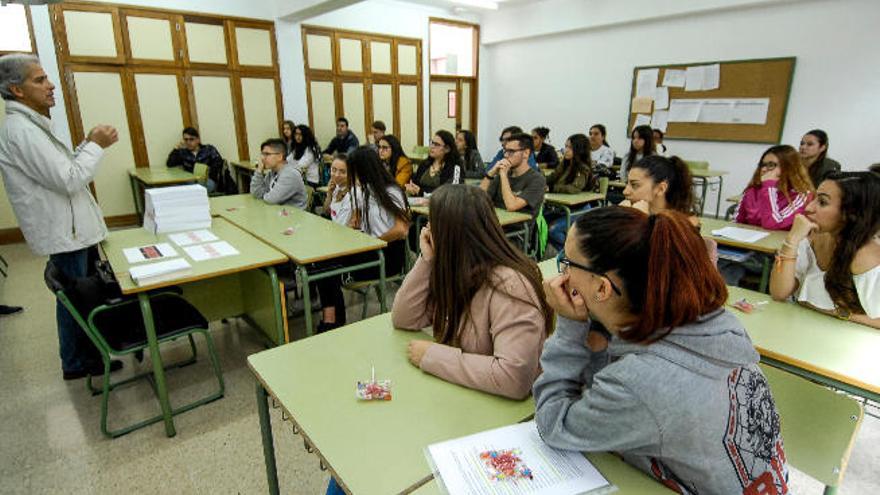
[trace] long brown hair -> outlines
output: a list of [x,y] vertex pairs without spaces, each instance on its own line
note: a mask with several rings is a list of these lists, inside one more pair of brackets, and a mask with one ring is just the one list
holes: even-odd
[[778,159],[780,168],[780,176],[776,188],[781,191],[786,200],[791,201],[788,193],[792,190],[805,194],[810,193],[813,189],[813,184],[801,160],[800,155],[791,145],[776,145],[769,148],[762,154],[748,187],[760,188],[762,183],[761,176],[762,163],[767,154],[772,154]]
[[434,301],[433,330],[435,342],[459,347],[461,323],[469,317],[471,300],[478,291],[487,286],[494,290],[506,293],[494,275],[496,267],[507,267],[514,270],[527,280],[537,298],[538,303],[509,294],[512,298],[541,310],[544,316],[544,330],[547,335],[552,327],[552,310],[547,303],[542,284],[542,277],[536,264],[528,258],[508,241],[499,223],[489,196],[479,188],[467,185],[449,185],[441,186],[431,195],[429,205],[429,219],[435,253],[429,289]]
[[687,216],[669,209],[649,216],[637,209],[613,206],[591,210],[577,219],[575,232],[578,248],[588,259],[591,266],[599,273],[616,272],[623,282],[623,294],[627,299],[630,313],[639,317],[637,323],[619,335],[626,341],[647,343],[661,339],[679,326],[693,322],[700,316],[722,307],[727,298],[727,290],[723,278],[710,260],[703,240],[695,231]]
[[665,193],[665,198],[668,209],[691,215],[698,214],[693,188],[693,180],[688,165],[677,156],[669,157],[654,154],[644,157],[631,167],[644,169],[646,174],[657,184],[667,181],[667,189]]
[[858,172],[839,172],[829,175],[826,180],[834,181],[841,190],[841,199],[840,210],[843,226],[838,234],[831,263],[824,277],[825,287],[836,306],[857,314],[865,314],[854,284],[851,264],[858,250],[870,242],[880,230],[880,176],[871,172],[860,171]]

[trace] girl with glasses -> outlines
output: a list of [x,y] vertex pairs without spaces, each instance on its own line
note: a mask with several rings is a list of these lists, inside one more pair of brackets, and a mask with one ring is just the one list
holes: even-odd
[[[788,477],[778,415],[767,380],[758,366],[759,357],[740,321],[723,307],[728,297],[726,286],[707,255],[704,245],[685,215],[667,209],[651,216],[633,208],[609,207],[592,210],[579,217],[567,235],[565,273],[544,283],[549,305],[558,313],[555,332],[547,341],[540,361],[543,372],[532,388],[536,403],[535,421],[542,439],[552,447],[587,452],[618,451],[625,461],[679,493],[788,493]],[[610,340],[594,328],[599,324],[612,334]]]
[[768,148],[763,154],[737,208],[735,216],[736,222],[758,226],[770,230],[786,230],[790,228],[796,215],[802,212],[811,197],[812,184],[797,152],[793,147],[786,145],[779,145]]
[[411,196],[420,196],[431,193],[436,189],[445,184],[461,184],[464,178],[461,169],[459,153],[453,136],[449,131],[439,130],[432,138],[429,148],[429,155],[417,169],[411,181],[405,185],[407,194]]
[[407,356],[412,364],[442,379],[471,388],[519,400],[528,396],[539,371],[538,361],[543,343],[551,326],[552,313],[545,299],[537,266],[507,240],[487,194],[478,188],[461,185],[448,185],[440,188],[430,197],[428,226],[424,227],[420,235],[421,255],[396,294],[391,317],[396,328],[419,330],[427,326],[433,327],[434,341],[411,341]]
[[386,134],[381,137],[377,144],[377,149],[379,157],[384,167],[401,187],[405,187],[412,176],[413,171],[412,162],[406,155],[398,139],[394,135]]

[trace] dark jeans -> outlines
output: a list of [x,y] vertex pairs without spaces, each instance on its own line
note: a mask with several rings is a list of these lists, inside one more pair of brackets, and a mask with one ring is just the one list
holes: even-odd
[[[346,322],[346,316],[345,303],[342,290],[343,281],[341,275],[320,280],[315,282],[320,298],[322,308],[336,307],[336,323],[343,326]],[[386,276],[392,276],[401,273],[405,259],[405,240],[399,240],[390,243],[382,250],[385,258],[385,270]],[[321,265],[321,268],[331,269],[363,263],[376,260],[378,255],[374,252],[366,252],[331,261]],[[378,266],[350,273],[352,280],[359,281],[378,279],[380,275]]]
[[[59,348],[63,372],[74,372],[82,370],[90,364],[98,361],[100,357],[97,349],[73,317],[61,303],[56,301],[56,316],[59,341]],[[97,247],[90,247],[75,251],[50,255],[50,260],[67,278],[74,279],[85,277],[94,271],[94,263],[98,258]],[[82,315],[85,319],[88,315]]]

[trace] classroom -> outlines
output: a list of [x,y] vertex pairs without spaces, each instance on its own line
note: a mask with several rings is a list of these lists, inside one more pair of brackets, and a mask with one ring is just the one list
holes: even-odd
[[880,113],[877,64],[861,54],[875,45],[880,3],[868,0],[251,0],[7,0],[0,7],[0,262],[0,426],[0,493],[583,493],[615,487],[619,493],[880,493],[880,161],[869,122]]

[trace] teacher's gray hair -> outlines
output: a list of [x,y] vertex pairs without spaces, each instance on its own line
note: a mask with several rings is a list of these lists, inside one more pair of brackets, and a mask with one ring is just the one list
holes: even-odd
[[10,89],[10,85],[22,85],[26,79],[30,66],[35,64],[39,66],[40,62],[36,56],[28,54],[11,54],[0,57],[0,96],[5,100],[16,100]]

